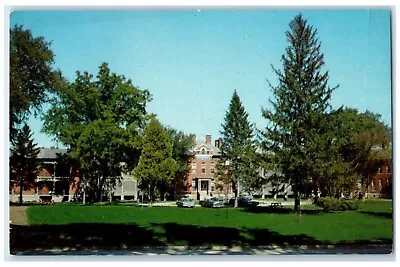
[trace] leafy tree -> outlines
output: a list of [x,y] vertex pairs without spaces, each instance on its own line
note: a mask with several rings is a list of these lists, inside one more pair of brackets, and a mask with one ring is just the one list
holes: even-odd
[[15,25],[10,31],[10,93],[10,141],[15,139],[18,131],[19,125],[25,121],[27,117],[33,110],[35,113],[40,110],[42,104],[48,100],[46,92],[53,92],[58,89],[63,81],[59,71],[54,70],[53,66],[54,62],[54,54],[50,47],[51,43],[46,41],[43,37],[33,37],[30,30],[26,30],[20,25]]
[[174,187],[169,191],[175,190],[179,190],[179,188],[186,188],[187,178],[189,173],[191,169],[188,163],[190,158],[192,157],[192,150],[195,144],[193,139],[191,135],[187,135],[182,132],[167,126],[166,130],[172,142],[172,158],[176,161],[177,165],[177,169],[175,174]]
[[270,83],[275,100],[269,100],[272,105],[272,110],[262,109],[262,115],[270,122],[263,132],[262,149],[268,151],[276,171],[282,173],[282,182],[290,183],[295,194],[295,203],[294,208],[296,212],[300,212],[300,194],[311,179],[311,174],[322,167],[316,165],[315,159],[320,157],[319,150],[318,137],[323,129],[324,116],[330,108],[329,100],[334,89],[328,86],[328,72],[323,71],[324,63],[324,57],[320,50],[321,44],[317,37],[317,30],[308,24],[301,14],[295,17],[289,24],[289,29],[286,33],[289,44],[286,50],[286,54],[282,55],[283,70],[273,69],[278,78],[279,84],[275,87]]
[[353,171],[351,164],[344,159],[342,151],[343,145],[347,142],[348,136],[342,128],[342,123],[338,118],[338,114],[343,111],[340,109],[323,116],[319,123],[319,134],[314,136],[314,142],[310,142],[314,157],[312,159],[314,163],[313,168],[311,168],[309,174],[312,178],[312,184],[309,188],[315,192],[320,191],[322,195],[332,197],[341,195],[341,193],[349,193],[354,189],[357,179]]
[[[236,184],[236,196],[239,196],[242,191],[251,193],[255,188],[259,186],[256,181],[258,177],[256,159],[253,125],[248,120],[248,114],[245,110],[238,95],[235,89],[230,104],[225,116],[224,122],[222,125],[223,130],[221,132],[222,136],[221,157],[220,163],[229,162],[230,181]],[[218,171],[219,173],[227,178],[226,173]],[[237,207],[237,200],[234,205]]]
[[141,90],[133,85],[131,79],[127,80],[124,76],[111,73],[107,63],[103,63],[99,68],[98,75],[94,81],[92,74],[77,72],[77,76],[74,82],[63,87],[56,95],[48,112],[44,117],[44,131],[51,135],[70,148],[70,156],[79,162],[83,190],[92,198],[99,201],[104,193],[109,192],[120,178],[122,171],[131,171],[136,165],[139,159],[142,134],[144,126],[149,118],[146,111],[146,103],[152,99],[150,93],[146,90]]
[[20,187],[19,192],[20,190],[20,205],[22,205],[23,201],[22,193],[24,189],[29,188],[33,183],[38,171],[38,166],[40,162],[37,157],[41,149],[37,147],[37,144],[33,143],[32,133],[28,125],[25,123],[21,130],[18,131],[15,139],[12,144],[10,160],[10,180],[18,181]]
[[155,201],[157,190],[161,193],[159,188],[165,188],[165,186],[171,183],[175,175],[178,166],[176,162],[172,157],[172,143],[165,129],[157,119],[153,118],[145,129],[144,134],[142,150],[138,166],[133,171],[133,175],[137,178],[141,189],[148,194],[151,202]]
[[340,127],[337,128],[342,132],[342,136],[346,136],[345,142],[343,144],[340,148],[340,152],[343,156],[344,161],[350,164],[353,174],[357,176],[360,183],[363,189],[367,188],[379,168],[383,164],[390,164],[392,158],[391,147],[391,129],[381,121],[381,115],[367,111],[363,113],[359,113],[356,109],[348,108],[344,108],[341,112],[336,114],[337,119],[340,123]]

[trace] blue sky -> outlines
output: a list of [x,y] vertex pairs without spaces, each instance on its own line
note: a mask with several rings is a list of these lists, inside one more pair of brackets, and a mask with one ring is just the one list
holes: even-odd
[[[217,138],[234,89],[236,89],[249,115],[249,119],[260,129],[267,123],[261,115],[261,107],[270,107],[269,100],[272,96],[267,79],[276,85],[276,77],[272,71],[271,64],[281,69],[280,59],[287,44],[285,33],[292,18],[301,12],[318,31],[318,36],[322,44],[321,49],[325,56],[326,68],[329,72],[331,86],[340,85],[333,94],[331,101],[334,108],[343,105],[356,108],[362,111],[368,110],[381,114],[384,123],[391,124],[391,77],[390,12],[386,10],[265,10],[203,10],[199,12],[194,10],[122,11],[22,11],[12,13],[10,20],[11,26],[19,23],[32,30],[34,36],[44,36],[46,40],[52,41],[52,48],[56,55],[55,66],[60,69],[65,77],[72,81],[77,70],[95,73],[102,62],[108,62],[112,71],[132,79],[136,85],[153,93],[153,101],[148,104],[148,111],[157,114],[161,122],[188,133],[195,133],[199,139],[204,139],[206,134],[211,134],[213,139]],[[34,132],[35,141],[41,146],[55,145],[48,136],[40,132],[42,125],[39,119],[31,118],[29,122]]]

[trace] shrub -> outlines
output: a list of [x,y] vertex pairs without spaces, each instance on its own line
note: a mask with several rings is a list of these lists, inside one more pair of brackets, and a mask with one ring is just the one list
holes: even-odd
[[331,198],[320,198],[313,203],[317,206],[321,207],[325,211],[340,211],[355,210],[359,209],[359,204],[357,201],[351,200],[347,200]]

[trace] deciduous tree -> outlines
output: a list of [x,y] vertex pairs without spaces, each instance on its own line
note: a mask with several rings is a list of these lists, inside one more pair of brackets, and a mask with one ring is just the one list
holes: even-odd
[[177,130],[167,126],[166,130],[172,142],[172,158],[176,161],[177,165],[177,169],[175,174],[174,185],[171,189],[180,191],[179,188],[186,188],[188,182],[187,179],[189,173],[191,169],[189,165],[189,160],[193,155],[193,149],[195,144],[193,139],[191,135],[188,135],[182,132]]
[[32,111],[37,112],[40,110],[42,104],[48,100],[47,93],[56,91],[61,86],[63,80],[59,71],[54,69],[54,53],[51,49],[51,42],[46,41],[44,37],[33,37],[32,32],[20,25],[15,25],[10,31],[10,71],[9,75],[10,81],[9,85],[10,107],[10,119],[9,123],[10,129],[10,141],[14,140],[17,134],[20,124],[24,122]]
[[44,117],[44,131],[53,136],[69,148],[71,157],[79,161],[82,181],[81,185],[85,191],[97,200],[100,200],[102,195],[110,190],[121,176],[121,171],[131,171],[136,165],[140,155],[141,139],[144,126],[149,118],[146,109],[146,103],[152,99],[149,91],[140,89],[132,84],[131,80],[111,72],[107,64],[103,63],[100,67],[95,80],[91,74],[86,72],[82,73],[78,72],[75,81],[63,87],[55,96],[50,109]]

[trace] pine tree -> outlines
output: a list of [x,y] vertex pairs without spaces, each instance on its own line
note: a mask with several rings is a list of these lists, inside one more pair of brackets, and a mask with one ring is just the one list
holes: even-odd
[[138,166],[133,170],[133,174],[138,180],[139,186],[145,193],[146,191],[152,203],[155,198],[157,189],[164,188],[169,184],[170,184],[174,177],[177,169],[177,163],[172,157],[172,143],[167,132],[158,120],[154,118],[145,129],[142,149],[142,153],[140,157]]
[[270,83],[275,100],[270,100],[273,110],[263,109],[261,114],[268,120],[269,124],[263,132],[263,150],[268,152],[277,171],[283,174],[283,182],[289,182],[295,194],[295,211],[300,213],[300,194],[309,183],[315,168],[321,168],[316,165],[315,159],[320,157],[319,153],[320,149],[317,137],[323,133],[325,126],[324,114],[331,109],[329,102],[332,92],[335,88],[328,87],[328,72],[323,71],[324,63],[324,57],[320,50],[321,44],[317,37],[317,30],[308,24],[301,14],[295,17],[289,24],[290,30],[286,34],[289,44],[286,50],[286,54],[282,55],[283,70],[273,69],[280,83],[275,87]]
[[[223,130],[221,132],[222,136],[221,157],[220,163],[223,164],[229,162],[229,175],[228,177],[224,171],[219,170],[221,177],[224,176],[230,180],[227,181],[233,182],[236,189],[236,196],[237,198],[242,191],[250,193],[259,186],[256,182],[258,176],[257,173],[256,156],[255,149],[253,125],[248,121],[248,114],[242,104],[236,90],[235,89],[230,104],[225,116],[224,122],[222,125]],[[237,207],[237,200],[234,205]]]
[[11,148],[10,167],[10,181],[15,179],[18,181],[20,188],[20,205],[22,205],[23,200],[22,195],[23,189],[31,185],[35,178],[37,174],[38,169],[39,161],[37,157],[41,149],[37,147],[37,144],[33,143],[32,134],[29,126],[26,124],[18,131],[15,139],[13,142],[13,147]]

